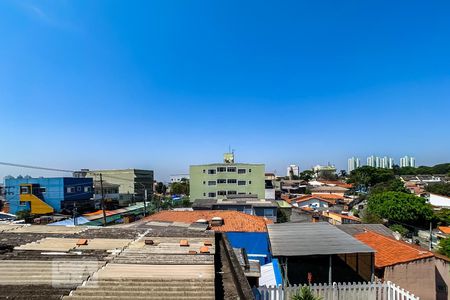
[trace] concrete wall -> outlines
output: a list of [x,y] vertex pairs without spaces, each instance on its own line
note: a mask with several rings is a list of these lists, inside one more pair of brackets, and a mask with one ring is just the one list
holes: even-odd
[[[237,194],[242,193],[256,195],[262,200],[265,196],[265,164],[210,164],[208,165],[202,165],[190,166],[190,197],[191,201],[198,199],[217,198],[215,199],[225,198],[225,196],[219,196],[217,191],[236,191]],[[238,181],[246,181],[246,185],[239,185],[236,183],[217,183],[217,179],[235,179]],[[236,168],[236,172],[218,172],[217,170],[222,167],[228,168],[232,167]],[[244,169],[246,170],[245,174],[239,174],[238,169]],[[207,170],[214,170],[216,174],[209,174]],[[210,197],[208,193],[215,193],[216,197]],[[214,186],[209,184],[210,181],[215,182]]]
[[436,289],[435,266],[435,257],[426,259],[418,260],[413,262],[386,267],[384,271],[384,280],[392,282],[404,289],[420,297],[421,300],[436,300]]
[[436,290],[437,294],[436,299],[439,300],[443,300],[450,299],[449,291],[448,290],[450,286],[450,262],[447,260],[436,257],[435,259],[436,283]]

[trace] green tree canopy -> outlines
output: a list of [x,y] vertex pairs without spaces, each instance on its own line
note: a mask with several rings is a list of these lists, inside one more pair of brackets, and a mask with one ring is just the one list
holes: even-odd
[[399,192],[381,192],[383,193],[372,194],[368,199],[368,212],[391,221],[395,221],[410,224],[423,224],[427,221],[433,219],[433,211],[431,205],[426,202],[426,199],[410,194]]
[[347,181],[349,183],[351,183],[357,186],[360,185],[366,187],[374,186],[379,183],[386,182],[396,179],[393,170],[388,169],[376,168],[368,166],[363,166],[363,167],[353,170],[350,174]]
[[408,189],[405,187],[403,182],[399,179],[394,179],[389,181],[376,184],[371,190],[371,194],[386,192],[390,191],[397,192],[409,193]]
[[171,184],[171,188],[170,190],[172,194],[189,195],[189,183],[187,182],[175,182]]
[[450,183],[435,183],[437,184],[432,184],[427,186],[426,189],[426,191],[432,193],[442,195],[449,197],[450,197]]
[[439,253],[448,256],[446,257],[450,257],[450,238],[446,238],[441,240],[440,239],[438,251]]
[[314,172],[311,170],[306,170],[304,171],[299,174],[299,178],[300,180],[309,181],[314,178]]

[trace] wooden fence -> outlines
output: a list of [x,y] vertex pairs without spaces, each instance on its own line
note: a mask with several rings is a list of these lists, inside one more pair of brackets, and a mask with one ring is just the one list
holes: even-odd
[[[332,285],[324,284],[315,284],[309,286],[315,295],[319,296],[324,300],[419,300],[419,298],[390,282],[375,282],[373,283],[333,283]],[[256,300],[290,300],[292,296],[303,286],[299,285],[293,285],[285,287],[281,286],[259,287],[257,290]]]

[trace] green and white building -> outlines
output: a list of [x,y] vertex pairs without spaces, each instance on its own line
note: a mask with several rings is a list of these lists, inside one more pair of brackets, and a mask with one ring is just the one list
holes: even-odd
[[234,153],[226,153],[224,156],[224,163],[217,163],[201,165],[194,165],[190,166],[190,197],[191,201],[199,199],[224,199],[231,195],[256,195],[260,199],[264,199],[265,195],[265,164],[256,164],[234,163]]

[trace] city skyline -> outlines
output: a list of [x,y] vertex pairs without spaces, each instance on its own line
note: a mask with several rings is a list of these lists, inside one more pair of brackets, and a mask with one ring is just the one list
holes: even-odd
[[[447,135],[447,115],[450,110],[449,43],[450,21],[446,13],[449,3],[436,4],[408,3],[408,7],[395,6],[389,1],[379,1],[375,7],[363,2],[349,4],[326,1],[326,11],[320,3],[288,2],[282,5],[257,2],[195,3],[190,4],[180,1],[176,4],[136,1],[132,3],[97,1],[55,2],[26,1],[0,1],[0,92],[2,139],[0,150],[0,161],[68,169],[142,168],[155,170],[157,178],[168,178],[170,174],[187,173],[189,165],[212,162],[230,146],[236,150],[238,161],[265,163],[267,170],[283,174],[289,164],[295,163],[303,169],[331,162],[339,169],[347,169],[346,160],[352,155],[363,157],[376,153],[387,153],[396,158],[407,152],[420,159],[417,165],[430,165],[449,161],[450,141],[442,137]],[[30,173],[26,170],[1,167],[0,175]],[[343,129],[351,138],[343,138]],[[374,107],[388,107],[374,112]]]

